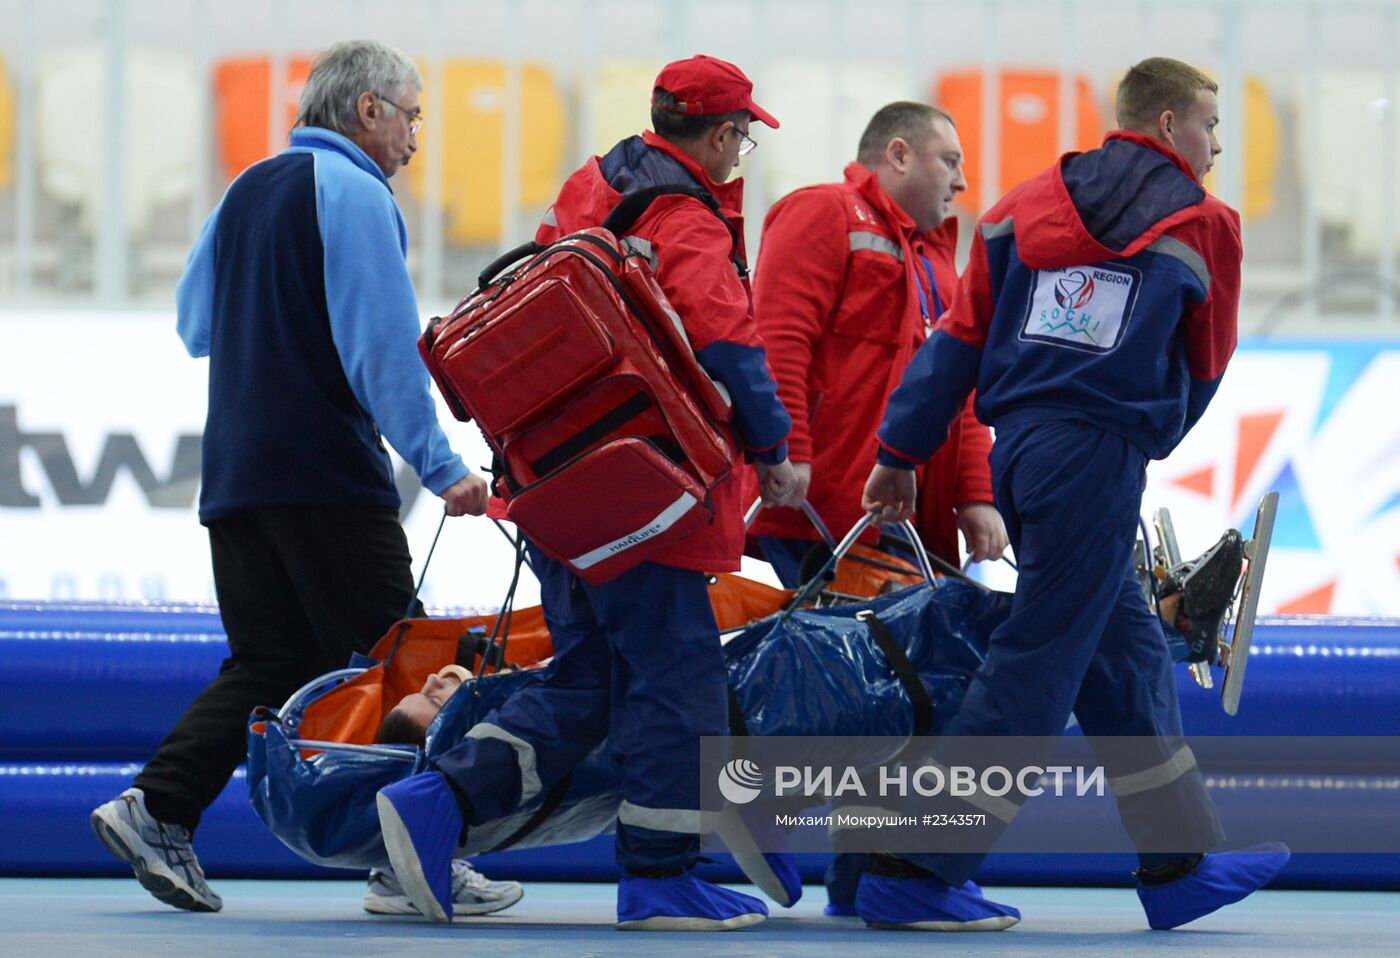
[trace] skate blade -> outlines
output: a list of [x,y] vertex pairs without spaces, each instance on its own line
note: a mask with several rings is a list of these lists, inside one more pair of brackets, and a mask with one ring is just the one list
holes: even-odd
[[768,897],[783,907],[790,907],[798,900],[791,896],[764,856],[748,824],[734,806],[726,804],[715,832],[724,844],[745,876]]
[[[1157,536],[1157,545],[1153,551],[1157,566],[1163,576],[1171,569],[1179,565],[1182,560],[1169,509],[1162,507],[1153,512],[1153,526]],[[1191,663],[1188,667],[1188,672],[1199,688],[1210,690],[1215,686],[1209,662]]]
[[1209,662],[1197,662],[1189,664],[1189,673],[1200,688],[1208,690],[1214,688],[1214,682]]
[[1244,681],[1261,588],[1277,510],[1279,495],[1276,491],[1270,491],[1263,497],[1257,510],[1253,536],[1244,546],[1245,556],[1248,563],[1233,635],[1227,649],[1222,654],[1226,667],[1221,689],[1222,706],[1227,715],[1237,715]]
[[1168,509],[1164,507],[1155,511],[1153,515],[1153,523],[1158,539],[1158,548],[1161,550],[1166,569],[1170,569],[1180,564],[1182,560],[1170,513]]

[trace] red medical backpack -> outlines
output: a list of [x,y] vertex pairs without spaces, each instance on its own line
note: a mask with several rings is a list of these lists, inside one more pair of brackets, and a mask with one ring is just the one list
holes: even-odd
[[714,509],[710,491],[731,470],[735,449],[726,423],[732,417],[728,395],[698,365],[679,318],[655,281],[650,264],[621,238],[657,195],[693,190],[659,188],[628,196],[600,227],[573,233],[548,246],[527,244],[500,257],[482,272],[478,288],[446,317],[433,319],[419,341],[420,353],[457,419],[476,422],[498,458],[495,492],[506,502],[506,514],[537,546],[594,585],[613,578],[711,521]]

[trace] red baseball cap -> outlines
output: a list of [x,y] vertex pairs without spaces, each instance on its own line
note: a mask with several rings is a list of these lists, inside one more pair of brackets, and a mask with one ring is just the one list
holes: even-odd
[[672,93],[678,101],[678,108],[674,112],[699,116],[722,114],[746,110],[756,119],[775,129],[779,127],[777,119],[755,103],[752,97],[753,84],[740,68],[730,62],[704,55],[697,55],[690,58],[674,62],[663,68],[657,77],[654,86]]

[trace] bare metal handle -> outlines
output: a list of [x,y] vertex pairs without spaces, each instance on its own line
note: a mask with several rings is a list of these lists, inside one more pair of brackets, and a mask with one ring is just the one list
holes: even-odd
[[[817,532],[828,549],[834,549],[836,544],[835,540],[829,529],[809,501],[804,500],[801,508]],[[744,526],[747,530],[764,506],[763,502],[761,498],[754,501],[744,515]]]
[[915,528],[907,518],[891,528],[898,530],[910,544],[915,553],[919,567],[928,583],[936,586],[934,564]]
[[289,739],[288,744],[295,748],[329,752],[337,752],[366,755],[408,762],[416,762],[418,753],[418,748],[390,745],[364,745],[327,741],[300,739]]
[[[796,609],[806,602],[828,581],[837,563],[850,549],[873,523],[873,518],[869,513],[860,518],[839,543],[833,547],[831,555],[816,574],[798,590],[788,608],[788,612]],[[894,526],[909,540],[914,551],[921,571],[930,587],[938,587],[931,560],[912,524],[906,519]]]

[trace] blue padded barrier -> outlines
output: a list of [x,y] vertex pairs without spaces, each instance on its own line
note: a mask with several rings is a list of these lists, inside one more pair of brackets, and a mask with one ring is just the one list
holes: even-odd
[[[0,756],[0,811],[7,838],[0,846],[0,875],[119,875],[127,872],[93,837],[86,822],[91,808],[121,791],[185,707],[214,675],[226,651],[217,612],[209,606],[2,602],[0,608]],[[1228,717],[1220,710],[1217,692],[1200,690],[1179,670],[1184,724],[1191,735],[1400,735],[1400,620],[1346,620],[1315,617],[1270,617],[1259,620],[1240,716]],[[206,815],[195,843],[211,876],[344,876],[346,872],[308,865],[280,844],[253,814],[241,772]],[[990,856],[979,877],[993,884],[1128,884],[1132,855],[996,855]],[[609,835],[589,842],[486,855],[478,863],[493,876],[529,879],[611,879],[617,874]],[[1285,887],[1400,888],[1400,855],[1305,854],[1296,856],[1280,880]],[[1016,827],[1095,828],[1100,823],[1118,828],[1111,804],[1044,798],[1029,803]],[[1308,815],[1308,786],[1294,782],[1285,802],[1268,804],[1289,815]],[[1223,810],[1252,798],[1224,778],[1212,789]],[[801,856],[804,879],[818,881],[826,861],[822,856]],[[1394,789],[1376,788],[1374,815],[1395,809]],[[739,880],[724,856],[706,872],[720,880]],[[1366,813],[1350,824],[1360,829],[1383,819]],[[1271,838],[1268,819],[1259,820],[1257,838]]]
[[0,730],[0,760],[146,761],[190,703],[216,675],[228,649],[216,607],[196,604],[67,602],[47,603],[0,601]]
[[[95,837],[88,823],[91,810],[128,787],[141,766],[127,763],[46,763],[0,764],[0,811],[6,822],[6,841],[0,852],[0,873],[15,875],[82,875],[103,876],[130,875],[130,869],[112,856]],[[226,876],[311,877],[318,876],[343,877],[351,873],[310,865],[281,844],[260,822],[247,799],[246,780],[242,768],[206,813],[197,832],[197,848],[202,864],[211,872]]]
[[[69,603],[55,606],[51,619],[45,606],[0,603],[0,727],[8,732],[0,741],[0,759],[144,761],[197,693],[213,678],[226,651],[217,615],[207,606],[142,606]],[[1218,692],[1196,688],[1183,667],[1177,669],[1184,726],[1190,735],[1400,735],[1400,620],[1294,616],[1260,618],[1239,715],[1230,717],[1220,709]]]
[[[139,766],[123,764],[31,764],[0,765],[0,813],[6,822],[7,841],[0,848],[0,874],[34,876],[122,876],[130,872],[103,848],[87,826],[90,810],[128,786]],[[279,843],[255,816],[246,798],[246,781],[241,770],[207,812],[196,835],[196,848],[210,877],[343,878],[355,873],[308,864]],[[1131,854],[994,854],[987,859],[977,878],[991,884],[1127,886],[1135,863]],[[610,834],[583,843],[494,853],[477,857],[477,866],[492,877],[525,880],[614,880],[618,874]],[[1275,887],[1400,890],[1400,854],[1296,854]],[[1099,828],[1119,829],[1111,798],[1058,798],[1048,795],[1029,802],[1014,829],[1054,828],[1073,832]],[[1307,815],[1308,787],[1295,779],[1276,784],[1267,806],[1271,815]],[[1393,820],[1394,792],[1377,789],[1372,802],[1348,826],[1357,835],[1388,815]],[[1224,815],[1237,818],[1241,804],[1255,801],[1247,792],[1216,782],[1211,790]],[[1259,841],[1294,823],[1263,817],[1230,838],[1241,843]],[[717,881],[744,881],[728,856],[718,855],[715,864],[702,866],[702,874]],[[804,855],[798,857],[805,882],[821,882],[826,856]]]
[[1,759],[145,761],[194,698],[215,677],[228,649],[223,634],[67,631],[61,632],[19,632],[0,629],[0,728],[6,731],[0,743]]
[[[1323,784],[1298,778],[1250,779],[1252,788],[1241,788],[1239,782],[1226,777],[1211,780],[1210,791],[1224,819],[1240,826],[1230,829],[1229,848],[1269,841],[1309,819],[1312,792]],[[986,859],[976,875],[978,881],[991,885],[1132,886],[1136,856],[1128,853],[994,853]],[[486,854],[475,859],[476,866],[492,877],[525,880],[616,880],[612,835],[604,835],[577,845]],[[1270,887],[1400,891],[1400,854],[1313,852],[1296,854]],[[1028,831],[1049,829],[1071,834],[1108,829],[1123,835],[1113,798],[1043,796],[1028,802],[1012,829]],[[1367,800],[1355,807],[1346,830],[1352,842],[1363,842],[1379,824],[1390,830],[1396,817],[1396,782],[1372,779],[1352,783],[1369,786]],[[699,867],[701,875],[716,881],[746,881],[728,855],[715,855],[716,864]],[[804,854],[796,856],[805,884],[821,884],[830,856]],[[1267,809],[1266,814],[1254,815],[1255,807]],[[1259,790],[1270,793],[1260,802]]]
[[1191,735],[1309,735],[1400,736],[1400,618],[1350,618],[1296,615],[1260,617],[1256,626],[1238,715],[1229,716],[1220,708],[1218,691],[1222,673],[1216,670],[1216,692],[1198,688],[1184,666],[1176,668],[1184,729]]
[[44,602],[25,602],[6,600],[0,602],[0,633],[33,633],[52,634],[75,633],[132,634],[224,634],[217,606],[191,603],[66,601]]

